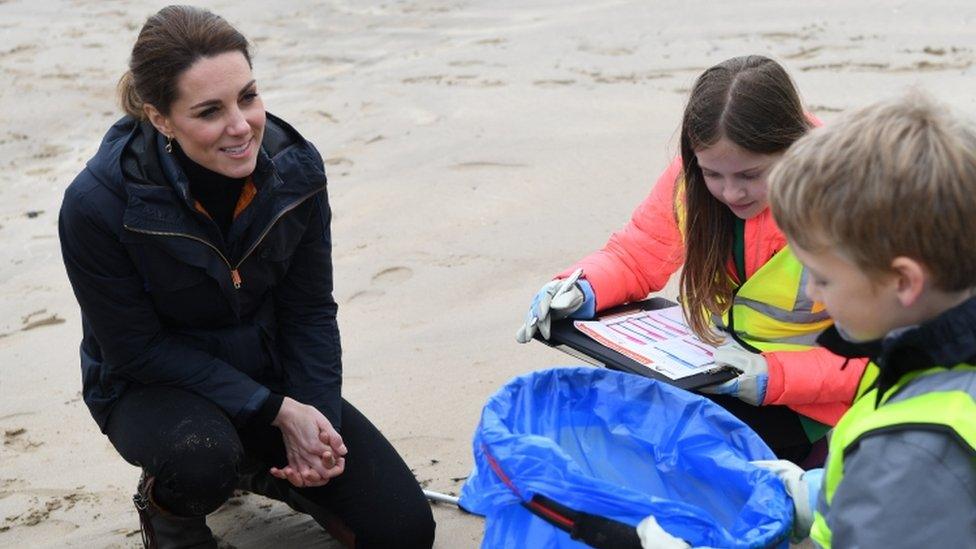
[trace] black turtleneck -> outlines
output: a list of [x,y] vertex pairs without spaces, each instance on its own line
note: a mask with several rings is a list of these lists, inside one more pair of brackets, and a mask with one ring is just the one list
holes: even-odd
[[189,158],[174,141],[173,152],[188,178],[191,196],[200,203],[219,228],[225,240],[234,217],[234,212],[246,178],[230,178],[201,166]]

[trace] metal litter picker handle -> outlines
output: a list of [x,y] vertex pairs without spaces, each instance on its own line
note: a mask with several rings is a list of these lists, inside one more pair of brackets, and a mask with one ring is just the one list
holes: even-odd
[[459,498],[442,493],[424,489],[423,492],[427,499],[433,502],[442,503],[446,503],[458,506],[459,502]]

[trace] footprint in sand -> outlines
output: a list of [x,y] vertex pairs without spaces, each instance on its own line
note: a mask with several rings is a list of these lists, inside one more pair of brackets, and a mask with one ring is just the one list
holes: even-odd
[[546,80],[537,80],[533,82],[533,85],[541,87],[552,87],[572,85],[576,83],[576,81],[572,79],[550,79]]
[[454,86],[474,88],[485,88],[505,86],[506,82],[500,80],[483,78],[476,74],[447,75],[441,74],[432,75],[416,76],[402,79],[401,82],[405,84],[430,84],[448,86]]
[[819,112],[824,113],[832,113],[841,112],[845,109],[826,105],[814,104],[810,104],[808,107],[811,111],[815,113]]
[[34,451],[44,443],[42,442],[35,442],[26,437],[27,430],[24,427],[5,430],[3,436],[3,447],[12,450],[22,452],[30,452]]
[[332,157],[325,159],[326,166],[350,166],[355,165],[353,161],[347,158],[343,157]]
[[332,123],[338,123],[339,121],[335,116],[328,112],[323,110],[316,110],[316,114],[320,116],[326,120]]
[[399,284],[413,277],[413,270],[409,268],[400,266],[385,268],[372,276],[372,283],[377,285],[386,286]]
[[506,162],[484,161],[472,161],[468,162],[464,162],[452,165],[449,169],[456,170],[465,170],[491,168],[520,168],[527,167],[527,164]]
[[32,44],[21,44],[14,47],[4,51],[0,51],[0,59],[22,53],[32,51],[37,49],[37,46]]
[[8,132],[6,137],[0,139],[0,145],[6,144],[9,142],[27,141],[30,138],[26,135],[21,133],[12,132]]
[[356,302],[373,302],[386,295],[386,290],[403,283],[413,277],[413,270],[407,267],[399,266],[394,266],[379,271],[372,276],[369,288],[355,292],[346,301],[347,303]]
[[48,167],[40,167],[35,169],[27,170],[25,173],[26,175],[31,176],[37,176],[46,174],[52,172],[54,168]]
[[68,152],[68,148],[61,146],[48,144],[43,146],[31,156],[34,159],[46,159],[56,157]]
[[[47,309],[41,309],[22,317],[20,331],[27,331],[42,327],[61,324],[66,322],[65,318],[60,318],[57,313],[51,314],[47,314]],[[0,332],[0,338],[8,337],[16,333],[16,329],[12,331]],[[50,235],[39,235],[40,238],[45,238]],[[37,236],[32,238],[39,238]]]
[[22,322],[21,331],[28,331],[40,327],[60,324],[65,322],[65,319],[59,317],[57,313],[51,314],[47,314],[46,308],[29,313],[28,315],[22,317]]
[[582,43],[577,46],[577,50],[581,52],[604,56],[616,57],[633,55],[637,48],[627,47],[607,47],[597,46],[585,43]]
[[794,60],[809,59],[818,56],[824,48],[824,46],[816,46],[812,47],[802,47],[797,51],[782,56],[786,59]]
[[[0,499],[9,496],[15,496],[28,507],[20,514],[7,516],[0,526],[0,533],[15,527],[28,527],[34,529],[33,535],[40,537],[48,535],[66,534],[79,528],[79,524],[66,518],[64,513],[79,505],[86,506],[88,511],[93,511],[100,506],[100,498],[97,494],[80,490],[83,486],[67,493],[56,490],[32,490],[24,486],[6,491],[0,489]],[[6,484],[1,488],[9,488]]]
[[456,67],[484,66],[486,63],[480,60],[456,60],[448,63],[449,66]]
[[806,72],[813,71],[844,71],[848,70],[872,72],[889,72],[890,64],[886,62],[860,62],[844,61],[842,62],[815,64],[800,67],[800,71]]
[[372,302],[380,298],[385,295],[386,292],[374,290],[361,290],[354,293],[347,299],[347,303],[366,301]]

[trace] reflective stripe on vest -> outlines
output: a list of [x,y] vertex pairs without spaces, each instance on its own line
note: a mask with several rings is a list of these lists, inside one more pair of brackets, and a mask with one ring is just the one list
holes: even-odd
[[[950,370],[938,368],[915,372],[905,376],[887,392],[880,406],[875,407],[877,389],[873,389],[856,402],[837,424],[829,443],[829,452],[820,496],[810,536],[821,546],[828,549],[831,545],[831,534],[826,518],[835,493],[843,478],[844,453],[864,436],[881,431],[916,428],[945,430],[953,433],[976,454],[976,403],[972,394],[959,390],[943,389],[888,403],[888,399],[900,389],[914,380],[947,372],[970,372],[976,375],[976,367],[969,365],[960,365]],[[971,383],[971,376],[959,379],[968,387]]]
[[786,350],[798,350],[811,347],[820,333],[831,325],[832,321],[822,305],[811,300],[806,296],[805,287],[808,273],[787,245],[778,252],[739,287],[734,297],[732,307],[720,318],[713,314],[713,320],[720,329],[728,331],[731,324],[736,336],[761,351]]

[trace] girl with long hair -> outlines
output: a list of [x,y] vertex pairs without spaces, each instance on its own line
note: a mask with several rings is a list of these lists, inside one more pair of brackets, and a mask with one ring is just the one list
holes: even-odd
[[[832,324],[822,305],[806,298],[807,273],[792,253],[769,211],[766,194],[766,177],[781,155],[817,122],[805,112],[793,82],[783,67],[772,59],[757,55],[731,58],[706,70],[696,81],[683,114],[679,154],[623,229],[612,235],[604,248],[580,260],[539,291],[516,338],[524,344],[538,331],[547,338],[551,320],[562,318],[591,318],[599,311],[641,299],[665,286],[672,274],[680,269],[680,301],[690,326],[701,339],[715,344],[727,336],[739,345],[719,347],[715,361],[733,366],[742,373],[730,382],[702,390],[716,394],[712,398],[755,429],[779,456],[814,465],[823,458],[823,436],[849,406],[862,387],[866,361],[847,361],[814,344],[818,334]],[[562,282],[572,273],[579,278],[574,285]]]

